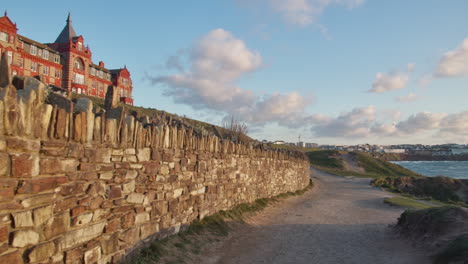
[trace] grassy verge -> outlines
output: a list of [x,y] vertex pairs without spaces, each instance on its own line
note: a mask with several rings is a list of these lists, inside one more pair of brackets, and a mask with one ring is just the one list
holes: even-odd
[[245,203],[237,206],[230,210],[225,211],[221,211],[213,215],[206,217],[199,221],[193,222],[188,229],[177,234],[158,241],[153,242],[148,248],[144,249],[138,257],[128,263],[142,264],[155,263],[193,263],[194,259],[213,243],[220,241],[232,231],[234,226],[242,223],[246,217],[262,210],[271,204],[292,196],[302,195],[307,191],[312,188],[313,184],[311,180],[310,183],[305,189],[294,192],[287,192],[274,197],[259,199],[252,203]]
[[400,197],[393,197],[389,198],[385,198],[383,202],[394,206],[398,206],[410,209],[424,209],[439,206],[437,205],[433,205],[415,200],[410,198]]

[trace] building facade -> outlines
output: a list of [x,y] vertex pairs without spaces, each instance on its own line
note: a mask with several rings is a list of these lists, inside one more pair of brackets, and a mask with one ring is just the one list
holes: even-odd
[[133,105],[132,93],[133,89],[130,73],[126,67],[117,69],[107,69],[102,61],[97,64],[93,63],[91,50],[85,45],[84,36],[77,35],[73,27],[70,13],[68,16],[65,27],[53,43],[41,43],[17,34],[18,29],[15,23],[13,23],[5,12],[4,16],[0,18],[0,54],[6,51],[12,71],[12,75],[36,76],[40,76],[43,81],[50,85],[56,86],[68,91],[75,93],[104,98],[109,86],[114,85],[120,89],[122,103]]

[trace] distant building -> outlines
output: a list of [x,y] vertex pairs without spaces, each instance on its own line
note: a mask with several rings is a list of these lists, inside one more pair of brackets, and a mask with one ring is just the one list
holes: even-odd
[[384,154],[385,153],[389,153],[402,154],[406,152],[406,150],[404,149],[383,149]]
[[132,92],[133,88],[130,73],[126,67],[120,69],[110,70],[106,68],[104,62],[101,61],[97,64],[93,63],[91,50],[85,44],[83,36],[78,36],[73,28],[70,13],[68,16],[65,26],[57,38],[54,43],[41,43],[33,40],[21,35],[17,34],[18,29],[5,12],[4,16],[0,18],[0,54],[6,51],[12,71],[12,75],[20,75],[33,77],[38,75],[46,83],[75,93],[104,98],[109,85],[114,85],[120,88],[120,100],[125,103],[133,105]]
[[453,148],[450,150],[451,154],[456,155],[461,155],[468,154],[468,149],[466,148]]
[[287,142],[280,140],[276,140],[278,141],[274,141],[273,144],[278,145],[282,145],[286,143]]
[[299,147],[305,147],[305,143],[303,142],[298,142],[297,145]]

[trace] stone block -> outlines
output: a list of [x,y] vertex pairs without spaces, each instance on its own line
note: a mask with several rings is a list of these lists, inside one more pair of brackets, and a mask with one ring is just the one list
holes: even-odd
[[85,242],[97,237],[102,234],[106,223],[102,222],[101,223],[97,223],[93,225],[73,230],[66,232],[62,241],[61,245],[63,249],[66,249],[71,248]]
[[8,148],[8,149],[12,150],[12,149],[16,150],[31,151],[39,151],[40,147],[40,141],[38,140],[30,140],[19,138],[8,138],[6,141]]
[[144,162],[143,164],[145,173],[148,174],[156,174],[158,171],[160,167],[160,166],[159,162]]
[[60,194],[63,196],[77,195],[83,193],[84,191],[83,183],[74,182],[72,183],[60,186]]
[[40,164],[40,173],[43,174],[47,174],[68,173],[77,171],[77,168],[79,164],[79,161],[74,159],[63,159],[48,158],[44,159],[41,159]]
[[112,151],[111,149],[99,148],[95,149],[85,149],[85,155],[89,160],[90,162],[103,163],[110,163]]
[[86,225],[90,223],[93,217],[93,213],[88,213],[80,215],[73,219],[73,225],[76,226],[82,226]]
[[65,252],[65,262],[66,264],[70,263],[75,264],[82,264],[83,262],[83,252],[82,247],[78,247],[73,249],[72,249]]
[[108,221],[108,223],[105,229],[105,232],[108,233],[112,233],[121,229],[121,219],[119,218],[118,218]]
[[113,172],[111,171],[106,171],[108,172],[99,173],[99,178],[103,180],[112,180],[113,176]]
[[34,207],[45,204],[50,204],[54,202],[56,197],[56,195],[54,194],[39,194],[41,195],[36,195],[25,199],[21,201],[21,205],[25,207],[26,208]]
[[137,149],[137,154],[138,162],[142,162],[149,161],[151,157],[151,149],[149,148],[144,148],[142,149]]
[[129,170],[126,172],[125,179],[130,180],[134,179],[138,176],[138,172],[133,170]]
[[37,154],[24,153],[20,154],[10,154],[11,164],[11,171],[13,177],[34,177],[39,175],[39,157]]
[[46,243],[40,244],[36,246],[29,252],[28,257],[30,262],[35,262],[47,260],[49,257],[53,256],[56,252],[56,247],[54,242],[50,242]]
[[121,219],[121,224],[123,229],[126,229],[131,227],[134,226],[135,222],[135,214],[132,212],[125,214]]
[[122,197],[122,190],[120,186],[111,186],[106,190],[107,198],[110,199],[116,199]]
[[12,246],[20,248],[25,247],[29,245],[33,245],[38,243],[39,241],[39,234],[36,232],[32,230],[22,230],[20,231],[16,231],[13,233]]
[[138,240],[139,242],[139,228],[137,227],[135,227],[123,232],[122,232],[119,239],[130,245],[134,245]]
[[22,212],[12,213],[15,228],[21,228],[30,227],[34,226],[32,216],[32,212],[30,211],[26,211]]
[[33,211],[34,222],[35,226],[40,226],[47,222],[48,220],[52,218],[53,214],[53,206],[43,206],[45,207],[38,208]]
[[169,173],[169,167],[166,165],[162,165],[159,170],[159,173],[163,175],[168,175]]
[[0,186],[0,202],[11,201],[14,197],[14,189],[12,188],[1,188]]
[[94,249],[89,250],[84,253],[84,263],[87,264],[93,264],[98,262],[101,258],[101,247],[99,246],[97,247],[92,248]]
[[145,212],[141,213],[140,213],[136,215],[135,220],[135,224],[138,225],[149,221],[150,220],[150,216],[149,213]]
[[159,233],[159,224],[156,222],[151,222],[149,223],[148,223],[141,225],[140,230],[140,235],[141,239],[145,239],[152,235],[157,233],[158,231]]
[[21,256],[19,251],[15,250],[16,251],[10,251],[2,255],[0,255],[0,263],[10,264],[23,263],[23,260]]
[[144,200],[145,197],[146,196],[140,193],[132,193],[126,197],[128,198],[126,199],[128,203],[137,204],[142,204]]
[[56,216],[53,218],[48,220],[44,228],[44,234],[46,239],[49,239],[61,234],[65,233],[68,230],[70,226],[70,214],[67,212],[61,214]]
[[132,180],[128,182],[123,184],[123,193],[127,194],[130,193],[134,192],[135,190],[135,180]]
[[118,233],[114,233],[114,234],[110,236],[106,236],[101,240],[101,244],[102,252],[105,254],[103,255],[108,255],[113,253],[119,250],[119,244]]
[[173,197],[174,199],[179,197],[181,196],[183,192],[183,188],[178,188],[180,189],[175,189],[173,192]]
[[63,176],[58,176],[60,177],[55,177],[37,178],[37,179],[21,181],[19,185],[19,187],[17,191],[18,194],[28,194],[39,193],[47,190],[51,190],[56,188],[67,181],[67,178]]
[[6,153],[0,153],[0,176],[5,176],[9,175],[10,169],[10,158],[8,154]]

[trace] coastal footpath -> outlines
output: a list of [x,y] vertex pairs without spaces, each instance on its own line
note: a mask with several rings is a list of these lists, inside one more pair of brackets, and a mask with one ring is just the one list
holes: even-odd
[[109,87],[104,108],[95,107],[86,97],[71,101],[67,96],[50,91],[45,84],[34,78],[17,76],[11,79],[6,54],[3,54],[0,66],[0,263],[110,263],[115,263],[123,260],[151,241],[177,233],[195,220],[238,205],[288,192],[304,189],[310,182],[309,162],[303,153],[267,149],[261,145],[237,143],[201,133],[175,122],[155,122],[150,118],[128,113],[118,102],[118,89]]

